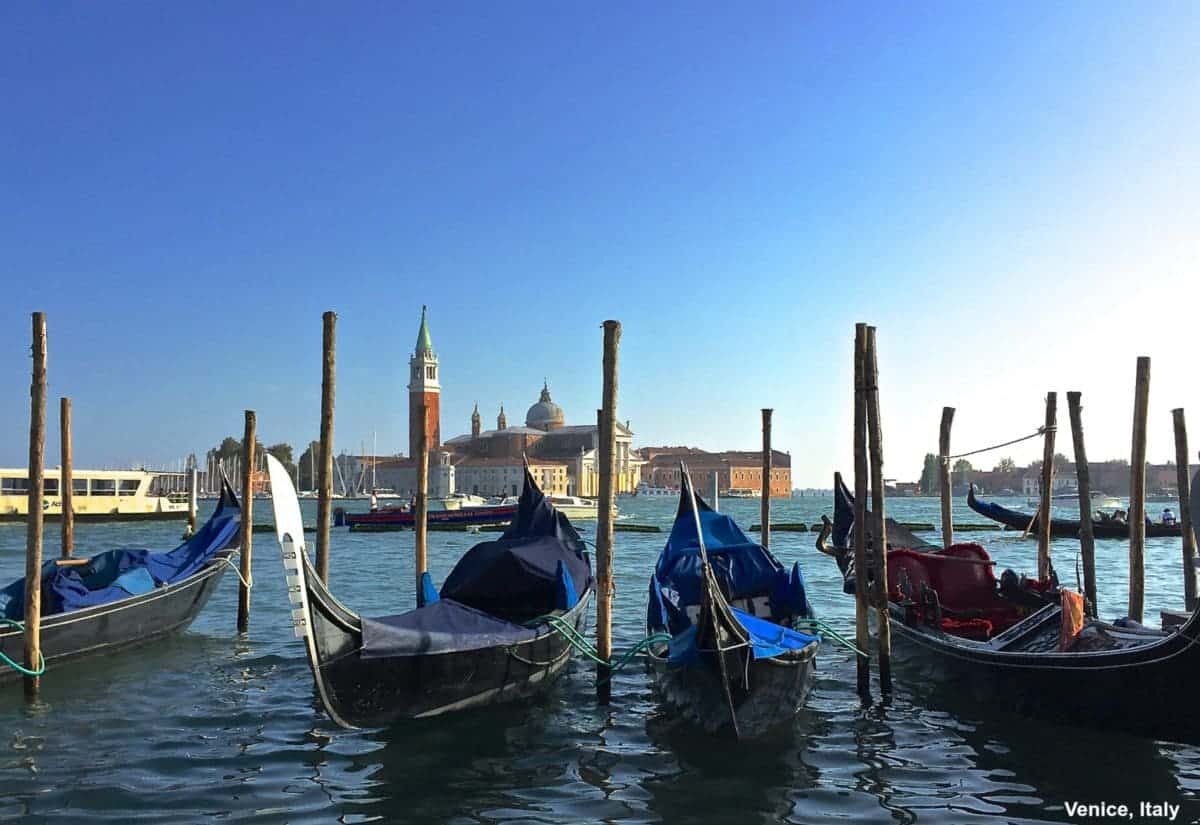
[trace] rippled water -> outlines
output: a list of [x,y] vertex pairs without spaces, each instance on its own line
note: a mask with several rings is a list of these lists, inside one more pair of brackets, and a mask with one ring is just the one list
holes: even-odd
[[[277,547],[269,534],[256,534],[251,633],[236,635],[236,579],[230,574],[191,630],[151,647],[56,668],[44,678],[40,702],[27,706],[18,683],[0,685],[0,821],[199,821],[221,819],[276,821],[567,822],[603,820],[689,822],[1066,822],[1065,802],[1172,801],[1185,805],[1178,821],[1200,820],[1200,749],[1025,719],[921,683],[898,661],[896,690],[889,704],[863,707],[854,690],[854,663],[844,650],[827,644],[821,653],[819,683],[791,732],[774,741],[745,744],[705,739],[662,715],[643,670],[635,665],[616,675],[611,706],[595,705],[591,668],[576,660],[546,699],[532,706],[471,713],[379,731],[347,732],[337,728],[315,707],[311,678],[300,643],[292,639]],[[331,580],[338,597],[367,615],[393,613],[413,605],[412,533],[352,534],[334,531]],[[617,533],[615,645],[623,650],[643,635],[645,580],[666,535]],[[774,533],[771,547],[784,563],[803,562],[815,605],[826,619],[851,629],[853,601],[841,595],[835,564],[813,550],[813,534]],[[1179,540],[1148,541],[1146,618],[1183,605]],[[76,538],[80,554],[120,546],[174,546],[181,523],[148,525],[79,525]],[[1126,542],[1098,542],[1101,614],[1119,616],[1126,602]],[[1035,566],[1036,542],[1000,532],[965,535],[985,542],[1001,567],[1028,570]],[[430,568],[438,581],[477,536],[431,533]],[[23,572],[24,526],[0,524],[0,583]],[[620,499],[623,519],[667,525],[674,511],[673,500]],[[776,502],[774,520],[813,522],[832,505],[828,498]],[[935,499],[891,501],[891,513],[901,519],[938,522]],[[1059,540],[1053,548],[1062,580],[1072,581],[1077,542]],[[724,501],[721,506],[747,526],[758,519],[756,501]],[[255,521],[269,521],[269,502],[258,501]],[[54,525],[47,530],[47,551],[58,548]],[[981,521],[963,506],[956,521]]]

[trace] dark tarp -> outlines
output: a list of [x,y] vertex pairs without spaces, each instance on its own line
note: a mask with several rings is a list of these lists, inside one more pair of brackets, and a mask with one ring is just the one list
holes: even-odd
[[498,540],[479,544],[470,549],[447,576],[440,593],[442,599],[448,599],[504,619],[519,622],[552,612],[562,606],[559,567],[560,561],[580,594],[591,587],[592,577],[589,561],[581,539],[566,517],[554,509],[541,492],[527,470],[516,519]]
[[[208,563],[218,552],[231,546],[238,540],[241,517],[240,507],[231,489],[226,484],[215,512],[194,536],[169,552],[154,552],[144,549],[116,549],[93,556],[85,566],[60,566],[54,561],[47,562],[42,568],[43,616],[104,604],[151,591],[157,587],[176,583],[193,575]],[[24,577],[0,590],[0,615],[12,620],[22,620],[24,612]]]
[[369,658],[431,654],[465,651],[519,643],[534,638],[536,631],[497,618],[447,598],[443,598],[421,608],[396,616],[377,619],[362,619],[363,644],[362,657]]

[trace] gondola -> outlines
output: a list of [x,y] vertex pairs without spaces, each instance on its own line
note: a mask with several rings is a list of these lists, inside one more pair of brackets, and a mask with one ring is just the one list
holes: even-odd
[[712,733],[728,733],[743,739],[758,737],[791,722],[801,708],[814,680],[820,638],[793,629],[795,621],[813,617],[798,563],[788,572],[763,546],[750,540],[730,517],[714,511],[695,494],[686,468],[682,468],[680,501],[673,528],[650,579],[647,621],[648,634],[670,636],[670,641],[653,643],[648,650],[649,668],[660,696],[678,715]]
[[339,602],[316,574],[306,552],[299,506],[289,475],[279,462],[268,456],[277,534],[283,557],[296,636],[303,637],[319,700],[334,723],[346,728],[383,727],[400,721],[522,699],[545,690],[568,662],[573,646],[556,626],[582,633],[595,583],[582,540],[568,520],[547,502],[527,469],[516,520],[498,539],[473,546],[452,569],[439,594],[427,572],[418,583],[418,608],[401,614],[377,618],[364,618]]
[[[976,498],[973,485],[968,490],[967,503],[971,509],[1010,528],[1029,532],[1036,535],[1039,529],[1040,519],[1039,514],[1029,514],[1016,511],[992,502],[981,501]],[[1094,538],[1128,539],[1130,526],[1124,522],[1093,519],[1092,526]],[[1063,538],[1078,538],[1080,531],[1080,521],[1076,519],[1051,518],[1051,536]],[[1152,522],[1147,520],[1146,537],[1181,537],[1181,526]]]
[[[87,559],[45,562],[42,569],[42,616],[40,624],[40,649],[49,675],[57,665],[78,657],[110,653],[116,650],[143,644],[189,626],[208,600],[239,547],[241,516],[240,504],[225,480],[215,512],[195,534],[171,551],[158,553],[140,549],[121,549],[104,552]],[[23,658],[24,577],[0,590],[0,653],[15,663]],[[20,674],[0,661],[0,681],[18,678]]]
[[[887,585],[893,638],[897,640],[896,653],[914,653],[923,677],[937,680],[944,688],[975,697],[980,704],[1002,706],[1016,712],[1187,743],[1200,743],[1200,717],[1191,713],[1193,686],[1200,675],[1200,619],[1195,611],[1183,623],[1159,630],[1124,619],[1109,623],[1086,616],[1081,597],[1060,587],[1053,575],[1046,581],[1027,580],[1008,569],[996,580],[993,562],[980,544],[962,543],[944,549],[915,541],[910,547],[902,527],[893,535],[889,519]],[[818,548],[835,556],[843,573],[845,593],[855,591],[852,557],[853,498],[839,475],[835,476],[835,518],[818,541]],[[1193,485],[1192,511],[1200,507],[1200,473]],[[823,544],[829,534],[833,547]]]

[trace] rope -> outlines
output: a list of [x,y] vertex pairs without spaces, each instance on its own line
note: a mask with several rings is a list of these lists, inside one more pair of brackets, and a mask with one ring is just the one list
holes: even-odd
[[232,555],[228,556],[223,556],[216,560],[223,562],[231,568],[248,591],[253,588],[253,575],[251,571],[249,582],[243,577],[238,566],[232,562],[233,555],[240,555],[240,551],[232,551]]
[[1042,425],[1036,432],[1010,441],[954,455],[940,457],[943,463],[947,463],[952,460],[966,457],[998,449],[1020,443],[1024,441],[1043,436],[1048,432],[1055,432],[1057,428],[1053,427],[1048,428]]
[[[35,670],[31,670],[21,665],[10,658],[2,652],[0,652],[0,661],[7,665],[17,672],[25,676],[36,677],[43,675],[46,669],[45,660],[39,649],[39,658],[40,662],[39,667]],[[13,627],[23,632],[25,627],[23,622],[0,617],[0,623]]]
[[670,642],[671,635],[663,633],[653,634],[640,641],[632,648],[624,654],[607,659],[602,657],[596,647],[574,628],[572,624],[555,615],[544,615],[533,620],[527,625],[546,624],[565,638],[569,644],[590,660],[598,664],[606,666],[608,672],[607,679],[630,663],[642,652],[653,644]]
[[819,632],[827,634],[838,643],[860,656],[867,656],[867,654],[858,649],[855,644],[851,642],[829,625],[820,619],[814,618],[806,618],[798,620],[797,624],[809,626]]

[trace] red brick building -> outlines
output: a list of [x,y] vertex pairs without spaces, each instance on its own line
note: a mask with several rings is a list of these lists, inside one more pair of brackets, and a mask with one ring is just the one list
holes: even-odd
[[[729,451],[714,453],[687,447],[648,447],[641,450],[646,462],[641,469],[641,480],[651,486],[677,488],[680,484],[680,461],[685,462],[697,491],[704,496],[711,496],[715,478],[720,494],[736,491],[758,492],[762,488],[762,453],[758,451]],[[792,491],[790,454],[773,449],[770,488],[770,497],[790,497]]]

